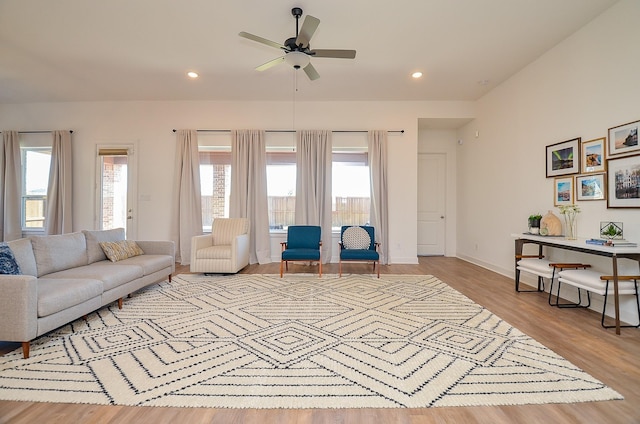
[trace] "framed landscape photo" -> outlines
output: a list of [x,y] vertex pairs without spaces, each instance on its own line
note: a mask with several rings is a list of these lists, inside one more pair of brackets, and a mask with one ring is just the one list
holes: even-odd
[[587,200],[605,200],[606,196],[606,188],[605,173],[600,174],[594,174],[580,175],[575,177],[575,186],[576,200],[580,201]]
[[573,185],[574,177],[563,177],[561,178],[555,178],[554,183],[554,206],[567,205],[574,203],[574,190]]
[[597,173],[606,171],[606,155],[605,151],[606,140],[605,137],[582,142],[581,147],[580,161],[581,165],[581,174],[593,173]]
[[625,154],[640,151],[640,146],[638,143],[638,129],[640,125],[640,121],[633,122],[610,128],[608,131],[608,144],[609,156]]
[[607,208],[640,208],[640,154],[638,155],[628,156],[620,158],[610,159],[607,160],[608,173],[607,181]]
[[577,174],[580,170],[580,151],[579,151],[581,137],[550,145],[546,146],[546,178],[564,175]]

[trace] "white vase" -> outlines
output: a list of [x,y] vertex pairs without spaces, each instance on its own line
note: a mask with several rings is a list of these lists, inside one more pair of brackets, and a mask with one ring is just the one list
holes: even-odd
[[569,240],[573,240],[577,239],[577,212],[568,211],[564,214],[565,224],[565,238]]

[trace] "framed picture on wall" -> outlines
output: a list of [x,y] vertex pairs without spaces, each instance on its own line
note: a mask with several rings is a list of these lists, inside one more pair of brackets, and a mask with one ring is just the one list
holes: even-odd
[[640,121],[636,121],[614,127],[608,129],[608,142],[609,156],[625,154],[640,151],[640,146],[638,143],[638,129],[640,125]]
[[554,183],[554,205],[556,206],[574,204],[574,185],[573,187],[574,177],[569,177],[555,178]]
[[580,170],[580,145],[581,137],[550,145],[546,146],[546,178],[564,175],[577,174]]
[[607,160],[608,174],[607,181],[607,208],[640,208],[640,154],[637,155],[629,156]]
[[575,179],[575,188],[576,200],[580,201],[587,200],[604,200],[606,197],[606,190],[605,173],[600,174],[591,174],[576,176]]
[[581,147],[580,161],[581,165],[581,174],[593,173],[597,173],[606,171],[606,155],[605,151],[606,139],[603,137],[596,139],[582,142]]

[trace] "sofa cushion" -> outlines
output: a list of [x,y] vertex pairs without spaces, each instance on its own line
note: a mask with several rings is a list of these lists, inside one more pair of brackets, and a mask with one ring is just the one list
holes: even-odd
[[0,242],[0,274],[19,275],[21,274],[21,270],[15,258],[14,254],[12,250],[8,244],[4,242]]
[[132,257],[144,254],[144,251],[139,247],[135,241],[127,240],[121,240],[123,241],[111,242],[104,242],[98,243],[103,250],[106,256],[110,261],[115,262]]
[[82,231],[73,233],[58,235],[36,236],[31,237],[32,244],[38,272],[38,277],[54,272],[80,266],[87,265],[86,239]]
[[89,264],[100,261],[106,260],[107,258],[103,250],[98,243],[103,242],[113,242],[125,240],[125,232],[124,228],[117,228],[115,229],[90,231],[92,230],[84,230],[83,233],[85,234],[86,240],[88,259]]
[[7,242],[8,245],[12,250],[16,261],[21,270],[22,274],[25,275],[37,276],[37,267],[32,246],[31,240],[27,238],[20,239]]
[[89,265],[65,270],[47,275],[46,278],[51,279],[90,279],[102,281],[104,291],[109,290],[121,285],[142,277],[144,275],[142,267],[134,265],[123,265],[120,263],[115,264],[108,261],[101,261]]
[[231,246],[227,245],[221,245],[219,246],[213,246],[201,249],[198,249],[195,253],[197,259],[231,259]]
[[143,255],[129,258],[119,262],[117,264],[130,265],[136,265],[141,267],[145,276],[164,269],[172,267],[173,257],[169,255],[153,255],[145,254]]
[[38,317],[44,317],[67,309],[102,295],[103,289],[102,281],[90,279],[59,279],[41,278],[37,280],[38,288]]

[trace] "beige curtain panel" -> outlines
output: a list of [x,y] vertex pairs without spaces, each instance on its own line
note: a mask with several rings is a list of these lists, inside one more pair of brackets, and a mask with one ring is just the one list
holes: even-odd
[[176,174],[174,190],[175,195],[174,208],[173,238],[176,243],[176,260],[183,265],[188,265],[191,257],[191,237],[202,234],[202,216],[200,170],[197,130],[177,130],[176,135],[177,140],[176,153]]
[[0,150],[0,237],[2,241],[9,241],[21,238],[22,234],[20,212],[21,214],[21,158],[19,140],[19,135],[17,131],[3,131],[2,136],[2,147]]
[[375,227],[377,240],[380,244],[380,262],[383,264],[388,264],[388,233],[389,229],[388,212],[388,189],[387,156],[388,132],[377,130],[368,132],[368,150],[371,193],[371,201],[370,216],[371,224]]
[[296,189],[295,223],[301,225],[320,225],[322,230],[322,263],[328,263],[331,257],[332,239],[332,221],[331,217],[332,209],[332,132],[327,130],[301,130],[296,132],[297,145],[296,150],[296,166],[297,170]]
[[67,130],[63,131],[53,131],[52,153],[47,194],[47,207],[45,217],[45,234],[61,234],[73,232],[73,220],[72,201],[73,197],[72,188],[72,157],[71,132]]
[[271,262],[267,188],[267,167],[265,130],[232,130],[232,137],[231,192],[230,199],[230,218],[248,218],[250,222],[250,235],[249,240],[250,264],[258,263],[263,264]]

